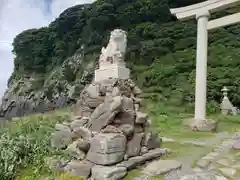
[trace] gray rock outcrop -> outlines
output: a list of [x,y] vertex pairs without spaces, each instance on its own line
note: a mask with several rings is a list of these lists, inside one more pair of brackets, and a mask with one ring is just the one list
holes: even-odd
[[[95,68],[95,64],[92,62],[85,64],[84,59],[81,54],[76,53],[71,57],[67,58],[61,66],[47,73],[47,77],[42,77],[42,74],[31,74],[16,78],[11,77],[9,81],[9,85],[1,99],[0,110],[0,117],[3,119],[10,119],[14,117],[19,117],[36,113],[42,113],[53,110],[58,109],[64,108],[76,103],[79,97],[81,92],[85,85],[91,82],[93,76],[93,72]],[[69,81],[67,76],[72,74],[71,81]],[[88,102],[94,105],[94,102]],[[84,63],[84,66],[81,64]]]

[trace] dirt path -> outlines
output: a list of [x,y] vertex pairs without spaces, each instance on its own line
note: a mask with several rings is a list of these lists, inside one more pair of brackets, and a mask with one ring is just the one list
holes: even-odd
[[231,152],[231,148],[235,138],[239,138],[239,133],[231,134],[227,132],[218,132],[214,137],[203,140],[183,140],[179,143],[184,144],[188,144],[205,147],[197,150],[198,151],[191,152],[186,156],[176,158],[177,161],[182,163],[181,169],[174,170],[167,173],[162,177],[157,178],[143,173],[139,176],[134,178],[134,180],[149,180],[154,179],[175,180],[179,180],[182,176],[191,174],[202,173],[214,173],[218,172],[219,173],[227,178],[234,179],[238,179],[240,176],[240,161],[236,160],[240,154],[236,152],[235,154]]

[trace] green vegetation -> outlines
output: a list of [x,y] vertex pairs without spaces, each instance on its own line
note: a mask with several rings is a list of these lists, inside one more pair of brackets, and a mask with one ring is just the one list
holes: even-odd
[[[65,111],[58,111],[42,115],[35,115],[27,117],[17,118],[14,121],[7,124],[1,129],[0,138],[0,148],[1,152],[0,161],[0,180],[7,180],[15,179],[20,180],[33,180],[31,179],[48,180],[67,178],[64,180],[69,180],[73,178],[65,174],[57,174],[48,169],[46,161],[47,158],[56,154],[50,146],[50,142],[51,134],[54,130],[54,125],[58,122],[68,121],[70,118],[70,110]],[[205,139],[214,136],[214,133],[204,133],[192,132],[190,129],[183,126],[182,122],[185,118],[192,117],[192,114],[185,113],[182,108],[174,107],[169,108],[169,107],[161,103],[156,104],[148,101],[147,106],[147,111],[149,112],[153,122],[153,130],[157,131],[162,136],[175,139],[177,143],[164,143],[163,147],[171,148],[172,152],[170,156],[165,158],[171,159],[185,156],[189,153],[199,151],[203,152],[208,149],[202,147],[198,147],[191,145],[184,145],[179,142],[188,139]],[[234,117],[228,116],[212,115],[213,118],[219,120],[219,127],[218,131],[225,131],[234,132],[240,129],[240,120],[239,116]],[[135,170],[126,177],[126,180],[140,174],[138,170]]]
[[[54,131],[54,127],[57,122],[62,122],[69,119],[69,114],[66,114],[66,112],[56,112],[51,114],[45,115],[36,115],[28,117],[24,117],[12,122],[5,124],[0,130],[0,149],[1,153],[0,160],[0,180],[8,180],[13,179],[20,173],[22,173],[18,170],[25,169],[31,167],[30,171],[31,172],[26,172],[26,176],[30,173],[32,179],[38,179],[39,175],[38,176],[39,171],[45,171],[44,164],[44,157],[46,157],[54,154],[53,150],[51,149],[50,144],[51,132]],[[25,179],[20,180],[28,180],[25,176]]]
[[[179,106],[193,103],[194,99],[195,61],[196,35],[196,21],[180,22],[170,14],[169,7],[179,7],[202,1],[200,0],[107,0],[99,0],[94,3],[89,5],[80,5],[70,8],[65,11],[53,22],[49,26],[38,29],[27,30],[15,37],[13,45],[14,47],[13,52],[17,55],[14,61],[15,67],[14,72],[9,80],[9,86],[25,75],[30,75],[40,76],[33,85],[32,90],[37,91],[41,91],[43,86],[49,94],[57,89],[60,92],[64,91],[66,82],[71,85],[75,85],[84,82],[79,82],[84,70],[91,71],[100,52],[101,47],[107,43],[110,31],[116,28],[122,28],[128,32],[128,48],[126,57],[128,66],[132,71],[132,77],[144,91],[146,97],[159,101],[167,99],[172,105]],[[238,70],[240,46],[239,36],[240,30],[239,25],[235,25],[227,28],[222,28],[209,34],[208,83],[208,98],[214,106],[222,98],[221,89],[225,84],[231,90],[230,97],[235,105],[240,105],[240,71]],[[84,54],[83,61],[74,68],[65,65],[69,60],[72,55]],[[235,7],[212,15],[213,18],[239,11],[239,7]],[[59,76],[59,67],[62,67],[61,76]],[[90,63],[90,68],[85,67]],[[51,99],[51,95],[47,96]]]

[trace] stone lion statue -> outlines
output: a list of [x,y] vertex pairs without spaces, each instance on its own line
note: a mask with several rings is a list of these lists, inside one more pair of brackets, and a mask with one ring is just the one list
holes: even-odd
[[127,42],[127,33],[124,31],[120,29],[116,29],[112,31],[110,37],[109,42],[106,48],[102,48],[100,57],[99,62],[100,66],[102,64],[111,64],[118,63],[118,61],[122,61],[125,59],[123,59],[126,52]]

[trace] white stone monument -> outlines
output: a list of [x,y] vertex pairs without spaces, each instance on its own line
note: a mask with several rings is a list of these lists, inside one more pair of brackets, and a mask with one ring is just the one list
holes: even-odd
[[126,51],[127,43],[127,33],[124,31],[120,29],[116,29],[111,32],[111,33],[109,42],[106,48],[102,47],[101,54],[99,58],[99,69],[95,70],[95,81],[97,82],[102,80],[111,78],[128,79],[130,76],[130,71],[125,65],[124,59]]
[[199,122],[200,121],[205,121],[206,117],[206,103],[207,81],[207,60],[208,38],[208,30],[211,30],[240,22],[240,13],[235,14],[226,16],[215,20],[208,21],[210,13],[225,9],[231,6],[235,6],[236,4],[240,3],[240,0],[209,0],[204,2],[184,7],[169,10],[179,19],[182,20],[186,20],[191,19],[195,17],[197,20],[198,29],[197,27],[197,41],[196,64],[196,75],[195,98],[195,115],[194,119]]

